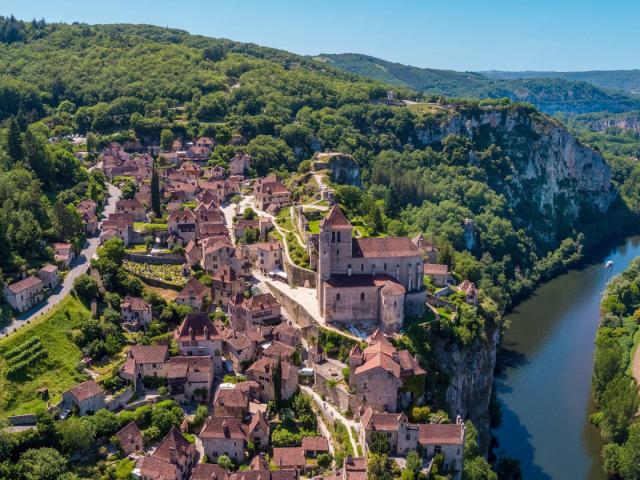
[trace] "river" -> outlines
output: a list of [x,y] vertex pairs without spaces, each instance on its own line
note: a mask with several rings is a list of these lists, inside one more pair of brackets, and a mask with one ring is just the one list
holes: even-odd
[[[499,444],[495,452],[498,456],[509,455],[520,460],[525,480],[604,480],[600,453],[602,446],[598,430],[589,423],[588,416],[592,413],[591,392],[591,380],[595,333],[599,320],[599,303],[606,284],[612,276],[624,270],[630,261],[640,254],[640,236],[633,236],[612,247],[603,248],[589,256],[589,263],[582,268],[572,270],[540,286],[532,296],[517,306],[506,318],[511,324],[503,338],[501,357],[505,366],[496,378],[496,391],[502,414],[501,424],[494,432]],[[602,267],[609,259],[615,263],[608,270]]]

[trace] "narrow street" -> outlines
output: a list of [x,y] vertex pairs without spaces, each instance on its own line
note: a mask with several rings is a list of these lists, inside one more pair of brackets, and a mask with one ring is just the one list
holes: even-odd
[[[0,331],[0,338],[4,337],[10,334],[13,330],[21,327],[28,321],[38,318],[48,312],[56,305],[61,302],[72,289],[74,280],[87,271],[90,265],[90,260],[95,254],[99,245],[100,230],[102,223],[100,221],[98,232],[95,236],[88,238],[84,247],[73,262],[73,266],[69,271],[63,281],[58,287],[55,292],[51,295],[42,303],[30,310],[16,317]],[[108,184],[108,199],[103,212],[103,218],[115,212],[115,204],[120,199],[121,191],[115,186]]]
[[320,410],[329,418],[336,419],[342,422],[347,429],[350,441],[353,449],[354,455],[358,456],[358,445],[357,438],[353,437],[352,430],[359,431],[359,424],[353,420],[350,420],[345,417],[332,405],[329,402],[323,401],[321,397],[312,389],[310,387],[301,385],[300,389],[311,397],[317,405]]

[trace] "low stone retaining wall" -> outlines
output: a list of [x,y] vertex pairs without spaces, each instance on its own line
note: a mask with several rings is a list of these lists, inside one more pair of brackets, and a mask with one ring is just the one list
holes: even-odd
[[130,387],[125,390],[119,394],[114,395],[107,398],[106,402],[107,410],[114,411],[124,406],[128,402],[129,402],[134,395],[134,391],[132,387]]
[[317,284],[317,273],[311,270],[300,267],[291,263],[283,255],[283,263],[284,269],[287,274],[287,278],[290,285],[311,288],[316,288]]
[[8,417],[8,421],[11,426],[28,426],[37,424],[37,418],[35,414],[25,414],[23,415],[19,415]]
[[182,256],[166,255],[153,255],[141,254],[127,253],[125,255],[125,259],[136,263],[140,263],[160,265],[180,265],[186,262]]

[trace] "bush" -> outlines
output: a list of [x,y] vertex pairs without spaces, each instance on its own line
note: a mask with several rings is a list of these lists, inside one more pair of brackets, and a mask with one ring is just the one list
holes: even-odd
[[98,296],[98,285],[95,279],[90,276],[86,274],[82,274],[74,280],[73,287],[76,294],[85,304],[89,303]]
[[227,470],[231,469],[233,467],[233,463],[232,461],[227,455],[223,454],[224,455],[220,455],[217,459],[217,464],[221,467]]

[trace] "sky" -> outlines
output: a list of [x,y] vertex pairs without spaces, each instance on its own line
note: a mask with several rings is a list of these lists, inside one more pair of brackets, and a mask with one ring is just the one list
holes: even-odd
[[48,22],[121,23],[144,23],[183,29],[193,33],[274,47],[306,55],[325,53],[362,53],[409,65],[466,71],[499,70],[603,70],[639,68],[640,37],[637,33],[640,4],[635,0],[374,0],[131,0],[0,0],[0,15],[14,15],[20,19],[45,18]]

